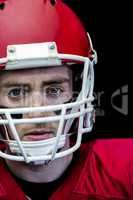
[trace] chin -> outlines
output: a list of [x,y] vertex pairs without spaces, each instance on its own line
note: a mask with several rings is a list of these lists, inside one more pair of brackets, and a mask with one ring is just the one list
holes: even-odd
[[14,175],[23,180],[36,183],[45,183],[52,182],[56,180],[60,177],[62,176],[62,175],[66,170],[70,164],[72,160],[73,156],[73,154],[66,156],[62,158],[55,160],[46,165],[41,165],[27,164],[23,162],[12,161],[6,160],[7,165]]

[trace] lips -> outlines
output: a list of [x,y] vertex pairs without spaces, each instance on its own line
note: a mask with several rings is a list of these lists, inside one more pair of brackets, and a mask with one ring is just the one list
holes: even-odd
[[37,141],[49,139],[53,137],[54,137],[54,133],[51,131],[42,130],[40,131],[36,130],[25,134],[24,135],[22,138],[23,141]]

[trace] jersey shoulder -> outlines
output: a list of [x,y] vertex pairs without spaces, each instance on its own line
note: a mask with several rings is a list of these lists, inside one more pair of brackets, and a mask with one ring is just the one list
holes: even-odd
[[106,159],[111,161],[111,158],[113,161],[117,161],[117,159],[123,163],[124,164],[128,163],[133,160],[133,138],[124,138],[120,139],[101,139],[97,140],[91,145],[91,149],[94,154],[99,155],[104,161],[104,157],[106,162]]
[[116,199],[132,199],[133,197],[133,143],[133,139],[98,139],[88,144],[89,148],[89,152],[86,158],[86,161],[80,175],[79,181],[76,188],[76,191],[80,192],[80,194],[84,194],[93,199],[97,198],[109,199],[107,198]]

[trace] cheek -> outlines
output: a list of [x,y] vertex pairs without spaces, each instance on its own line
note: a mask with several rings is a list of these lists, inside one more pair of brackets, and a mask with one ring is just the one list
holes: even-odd
[[[19,130],[21,130],[20,127],[16,127],[17,132],[20,139],[21,139],[23,135],[21,131]],[[14,138],[10,130],[9,131],[10,136],[13,140]]]
[[5,107],[6,105],[6,99],[4,95],[0,92],[0,106],[1,106]]
[[10,98],[6,95],[1,95],[0,93],[0,106],[2,106],[4,107],[11,108],[24,107],[28,106],[28,105],[30,101],[30,100],[23,98],[24,99],[19,99],[15,100]]
[[17,103],[12,102],[7,95],[1,94],[0,95],[0,106],[7,107],[7,108],[10,107],[16,107]]

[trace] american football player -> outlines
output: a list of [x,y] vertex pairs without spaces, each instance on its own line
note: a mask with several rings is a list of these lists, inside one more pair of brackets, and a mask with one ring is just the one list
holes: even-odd
[[[93,67],[97,62],[97,55],[94,49],[90,38],[79,19],[71,9],[60,0],[17,0],[1,0],[0,3],[0,142],[0,199],[14,200],[37,199],[61,200],[114,199],[129,199],[133,194],[133,190],[130,191],[130,177],[124,180],[126,173],[123,169],[123,177],[119,169],[120,165],[126,167],[124,161],[120,160],[118,166],[113,160],[119,159],[119,149],[115,159],[113,153],[119,142],[122,147],[122,141],[103,141],[89,142],[81,145],[83,133],[88,133],[92,130],[94,119],[93,93],[94,83],[94,71]],[[127,185],[123,185],[124,181],[126,181]],[[130,140],[128,147],[131,147]]]

